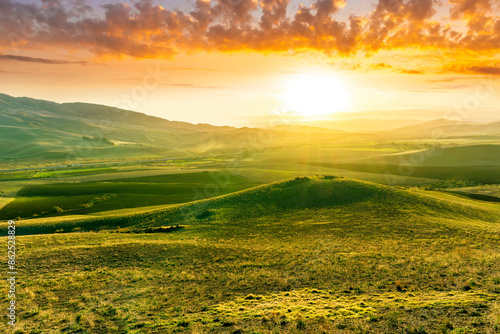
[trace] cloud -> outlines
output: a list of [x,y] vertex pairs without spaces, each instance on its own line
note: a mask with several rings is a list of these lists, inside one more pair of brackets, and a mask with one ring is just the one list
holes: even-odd
[[434,79],[426,80],[426,82],[431,83],[447,83],[460,81],[465,80],[470,80],[470,78],[469,77],[465,77],[462,76],[458,77],[448,77],[440,79]]
[[487,66],[483,67],[479,66],[474,66],[476,67],[470,67],[468,70],[471,72],[479,74],[499,75],[500,75],[500,67]]
[[412,69],[400,69],[399,72],[403,74],[423,74],[423,72],[418,70]]
[[413,69],[396,68],[393,66],[389,64],[385,63],[378,63],[374,64],[370,64],[369,69],[380,70],[387,70],[393,72],[404,74],[423,74],[423,72]]
[[500,64],[494,63],[493,65],[487,64],[484,62],[478,62],[477,64],[472,66],[469,64],[457,63],[459,64],[450,64],[442,67],[443,72],[449,73],[468,74],[475,74],[480,76],[483,75],[494,75],[492,76],[500,75]]
[[491,11],[492,6],[490,0],[449,0],[449,2],[452,6],[450,10],[450,14],[452,19],[458,19],[464,16],[469,17],[475,17],[478,13],[482,13]]
[[372,64],[373,68],[386,69],[392,69],[393,67],[394,66],[384,63],[378,63],[373,65]]
[[[106,3],[101,6],[102,16],[93,12],[89,2],[83,0],[63,1],[44,1],[40,4],[11,0],[1,0],[0,8],[0,51],[15,48],[22,50],[33,50],[59,48],[70,50],[87,50],[99,56],[128,56],[142,58],[170,58],[181,52],[214,51],[223,52],[241,51],[267,52],[287,52],[291,50],[315,50],[330,55],[351,55],[360,52],[368,55],[383,50],[399,50],[413,48],[425,50],[434,49],[456,54],[470,52],[495,54],[500,49],[500,23],[492,3],[499,0],[449,0],[450,18],[446,21],[436,19],[436,9],[448,0],[378,0],[372,12],[367,14],[351,15],[346,20],[337,17],[347,3],[343,0],[313,0],[310,5],[292,6],[291,0],[196,0],[191,11],[170,10],[154,4],[153,0],[139,0],[129,5],[124,3]],[[467,27],[465,31],[453,29],[450,23],[461,19]]]
[[0,61],[3,60],[29,62],[47,64],[76,64],[85,65],[89,63],[85,61],[72,61],[58,60],[42,58],[36,58],[23,56],[11,55],[1,55],[0,53]]

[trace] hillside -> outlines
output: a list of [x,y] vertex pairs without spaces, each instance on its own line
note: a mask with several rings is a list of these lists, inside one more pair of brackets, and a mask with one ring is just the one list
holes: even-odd
[[182,152],[187,148],[193,148],[203,143],[225,139],[217,138],[217,134],[222,135],[237,129],[226,127],[216,127],[208,125],[196,125],[180,122],[175,122],[135,112],[105,106],[81,103],[69,103],[59,104],[47,101],[24,98],[16,98],[1,94],[0,99],[0,118],[1,130],[0,134],[1,154],[0,158],[13,160],[26,158],[55,159],[63,159],[106,158],[111,159],[146,156],[158,157],[173,151]]
[[[20,269],[26,278],[17,285],[24,307],[20,314],[19,328],[25,332],[48,328],[65,332],[164,333],[414,333],[465,333],[479,327],[482,333],[492,333],[500,326],[497,297],[500,290],[498,251],[500,206],[441,193],[401,189],[341,178],[322,177],[292,179],[261,186],[216,198],[146,212],[106,218],[88,217],[82,220],[29,220],[18,222],[18,233],[50,233],[55,229],[75,232],[33,236],[17,236],[24,247]],[[149,233],[162,226],[165,233]],[[82,232],[91,229],[100,233]]]
[[290,143],[320,139],[324,140],[337,137],[340,132],[326,129],[320,133],[304,132],[302,128],[268,129],[237,128],[225,126],[214,126],[206,124],[194,124],[172,121],[131,111],[99,105],[83,103],[57,103],[23,97],[17,98],[0,93],[0,162],[45,162],[57,160],[72,161],[79,159],[97,159],[154,158],[188,154],[223,153],[243,148],[261,149],[276,142]]
[[70,231],[75,228],[86,230],[100,229],[102,225],[108,228],[115,226],[134,228],[145,228],[173,224],[189,224],[198,225],[200,214],[208,210],[211,221],[232,219],[233,220],[257,218],[261,219],[266,216],[275,216],[279,218],[284,213],[307,215],[307,210],[330,210],[335,213],[342,211],[351,215],[355,211],[357,215],[368,214],[370,218],[391,217],[403,215],[434,216],[441,216],[483,220],[492,224],[499,221],[499,207],[470,201],[466,199],[429,196],[428,192],[406,190],[363,181],[351,180],[340,177],[323,176],[318,178],[310,178],[306,177],[277,182],[210,199],[172,206],[165,210],[142,213],[137,215],[120,216],[117,220],[111,216],[100,218],[82,219],[74,221],[60,221],[59,223],[43,224],[44,219],[25,220],[20,234],[52,233],[57,230]]

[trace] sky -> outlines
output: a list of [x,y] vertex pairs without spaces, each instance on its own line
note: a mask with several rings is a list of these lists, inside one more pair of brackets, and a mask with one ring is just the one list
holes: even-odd
[[179,121],[240,126],[268,126],[284,119],[305,124],[310,121],[351,118],[427,120],[445,118],[467,121],[492,121],[500,118],[500,0],[305,0],[301,2],[294,0],[140,0],[130,1],[58,0],[28,1],[0,0],[0,92],[15,96],[25,96],[59,102],[89,102],[119,107]]

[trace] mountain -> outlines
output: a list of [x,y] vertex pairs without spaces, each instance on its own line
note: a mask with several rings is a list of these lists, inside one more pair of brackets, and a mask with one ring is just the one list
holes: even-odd
[[[470,136],[500,136],[500,122],[485,124],[469,122],[459,122],[443,119],[417,124],[412,120],[379,120],[361,119],[325,122],[310,122],[305,125],[283,125],[267,129],[242,127],[218,126],[172,121],[136,112],[101,105],[82,103],[58,103],[24,97],[15,97],[0,93],[0,163],[40,165],[55,162],[134,159],[176,157],[197,154],[222,154],[249,151],[260,151],[277,147],[309,147],[376,139],[381,140]],[[407,124],[413,124],[394,130],[387,129]]]
[[116,158],[143,155],[159,156],[172,150],[181,151],[186,147],[192,147],[206,140],[207,133],[214,131],[221,133],[230,132],[236,129],[225,127],[217,127],[209,125],[196,125],[180,122],[175,122],[135,112],[99,105],[80,103],[58,103],[28,98],[15,98],[1,93],[0,98],[0,158],[5,159],[40,158],[45,159]]

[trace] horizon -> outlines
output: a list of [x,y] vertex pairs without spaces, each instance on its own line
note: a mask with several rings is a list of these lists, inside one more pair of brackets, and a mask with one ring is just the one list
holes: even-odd
[[[149,114],[145,112],[120,108],[115,106],[89,102],[75,101],[59,102],[26,96],[13,96],[0,92],[0,95],[6,95],[13,98],[25,98],[40,101],[55,103],[60,105],[67,104],[86,104],[114,108],[124,111],[128,111],[149,116],[157,117],[167,121],[183,123],[188,123],[194,125],[209,125],[219,127],[231,127],[239,129],[246,128],[256,128],[265,129],[283,126],[302,126],[314,128],[320,128],[334,130],[336,129],[328,126],[328,124],[332,124],[345,122],[368,121],[391,121],[410,122],[414,125],[428,123],[436,121],[448,121],[466,124],[488,124],[500,122],[500,117],[488,119],[455,119],[442,117],[425,119],[409,118],[387,118],[370,118],[373,114],[360,112],[356,113],[339,113],[333,117],[318,119],[314,119],[306,120],[295,115],[279,115],[271,122],[251,123],[242,125],[220,124],[193,122],[166,118],[160,115]],[[374,130],[375,132],[411,126],[409,125],[394,126],[384,130]],[[361,130],[363,133],[365,130]]]

